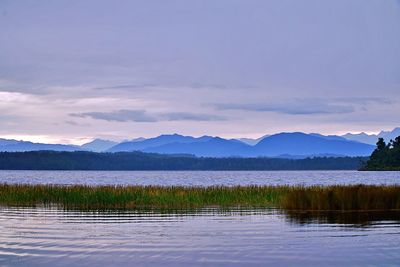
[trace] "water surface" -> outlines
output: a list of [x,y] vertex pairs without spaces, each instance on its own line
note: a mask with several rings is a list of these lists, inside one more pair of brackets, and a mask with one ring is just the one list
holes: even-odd
[[2,208],[0,210],[0,266],[195,266],[301,266],[317,265],[340,266],[368,265],[379,266],[397,266],[400,262],[400,231],[399,214],[381,216],[361,215],[345,216],[349,218],[362,216],[363,220],[342,219],[334,220],[337,216],[331,213],[329,221],[323,215],[289,214],[272,209],[250,210],[231,210],[205,209],[198,211],[163,212],[149,211],[103,212],[83,212],[44,208]]
[[309,185],[356,184],[400,184],[400,172],[370,172],[348,171],[8,171],[0,170],[0,182],[5,183],[56,184],[78,184],[101,185],[111,184],[114,185],[175,185],[198,186],[225,185],[281,185],[285,184],[292,185]]
[[[400,266],[400,212],[338,213],[311,213],[283,211],[272,209],[235,209],[231,210],[205,209],[194,211],[158,211],[91,212],[69,211],[47,208],[22,208],[0,207],[0,266],[208,266],[302,266],[316,265],[339,266],[369,265],[378,266]],[[102,185],[110,184],[129,185],[175,185],[198,186],[223,185],[288,185],[375,184],[400,184],[400,172],[315,171],[42,171],[0,171],[0,183],[58,184],[79,184]]]

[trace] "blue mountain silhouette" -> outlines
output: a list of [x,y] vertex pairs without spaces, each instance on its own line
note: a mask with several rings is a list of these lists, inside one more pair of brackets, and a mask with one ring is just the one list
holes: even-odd
[[149,148],[161,146],[166,144],[175,143],[180,143],[203,142],[208,140],[212,137],[204,136],[197,138],[190,136],[184,136],[176,134],[171,135],[161,135],[157,137],[146,139],[142,141],[133,141],[123,142],[109,149],[108,148],[108,152],[112,152],[135,151],[142,151]]
[[64,151],[72,151],[83,150],[78,146],[67,145],[57,144],[51,144],[35,143],[27,141],[21,141],[4,139],[0,139],[0,151],[15,152],[34,151],[43,150]]
[[197,156],[218,157],[269,157],[298,158],[310,156],[369,156],[376,146],[355,141],[351,141],[339,136],[326,136],[318,134],[307,134],[299,132],[294,133],[282,133],[269,136],[262,139],[255,145],[250,145],[235,139],[224,139],[219,137],[205,136],[200,137],[184,136],[176,134],[168,135],[161,135],[157,137],[146,139],[136,139],[131,141],[127,141],[114,145],[114,142],[105,140],[95,140],[87,144],[80,146],[76,146],[56,144],[46,144],[23,141],[0,139],[0,151],[8,151],[12,152],[21,151],[49,150],[62,151],[73,151],[82,150],[116,152],[122,152],[139,151],[166,154],[188,154]]
[[344,139],[345,138],[334,136],[325,136],[317,134],[306,134],[298,132],[294,133],[282,133],[266,137],[253,146],[244,143],[237,140],[229,140],[217,137],[204,136],[199,138],[195,138],[190,136],[172,135],[164,135],[139,142],[125,142],[115,146],[109,150],[110,152],[131,151],[138,151],[168,154],[190,154],[198,156],[223,157],[231,156],[248,157],[268,156],[269,157],[283,157],[326,156],[369,156],[374,149],[374,146]]
[[375,147],[371,145],[365,144],[358,142],[346,140],[342,140],[337,138],[328,138],[319,136],[312,134],[306,134],[298,132],[293,133],[282,133],[270,136],[261,140],[258,144],[254,146],[254,152],[256,155],[271,156],[278,156],[283,154],[294,155],[312,155],[327,154],[347,156],[366,156],[371,154]]

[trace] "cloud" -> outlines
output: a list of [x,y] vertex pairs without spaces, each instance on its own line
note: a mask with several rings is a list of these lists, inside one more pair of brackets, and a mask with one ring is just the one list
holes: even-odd
[[338,97],[340,98],[335,98],[332,100],[333,102],[342,103],[348,103],[361,105],[376,104],[391,104],[396,102],[390,99],[379,97]]
[[[223,90],[228,88],[227,86],[223,84],[203,83],[182,83],[176,82],[174,83],[168,82],[166,83],[158,83],[160,84],[152,83],[146,83],[124,84],[120,84],[105,86],[98,86],[91,88],[94,90],[123,90],[142,89],[147,88],[145,89],[154,88],[175,88],[198,89],[208,89]],[[248,88],[252,86],[247,85],[245,86],[241,86],[239,87]]]
[[121,110],[109,112],[96,112],[76,113],[70,114],[71,116],[76,117],[80,117],[82,118],[89,117],[93,119],[109,121],[126,122],[130,121],[137,122],[154,122],[158,121],[156,117],[150,115],[144,110],[129,110],[123,109]]
[[339,114],[350,113],[354,112],[354,107],[350,105],[344,105],[321,103],[300,103],[291,102],[287,103],[258,103],[236,104],[217,104],[216,107],[221,110],[241,110],[248,111],[269,112],[273,112],[285,114],[296,115],[302,115],[325,114]]
[[[353,0],[331,1],[319,5],[315,0],[294,1],[260,0],[254,2],[225,0],[175,1],[155,5],[154,1],[121,1],[118,5],[106,0],[77,1],[73,6],[68,0],[43,1],[1,1],[0,7],[8,14],[0,17],[0,133],[20,135],[27,134],[60,137],[116,136],[130,138],[134,135],[151,136],[167,132],[179,132],[192,135],[254,136],[281,131],[312,131],[330,133],[364,130],[371,132],[398,126],[400,78],[400,34],[393,34],[398,31],[399,11],[398,1],[367,1]],[[108,121],[120,121],[118,127],[110,127]],[[79,126],[75,123],[90,123],[90,127]],[[225,103],[215,109],[214,103]]]
[[157,87],[157,85],[156,84],[148,83],[144,83],[142,84],[127,84],[115,85],[107,86],[93,87],[94,90],[122,90],[139,89],[153,87]]
[[161,118],[162,117],[169,121],[221,121],[226,120],[226,118],[219,116],[207,114],[199,114],[183,112],[176,112],[174,113],[167,113],[161,114]]
[[75,121],[68,120],[64,122],[67,124],[73,126],[90,126],[90,124],[84,123],[79,123]]
[[254,103],[220,103],[213,105],[219,110],[240,110],[245,111],[268,112],[272,112],[284,114],[297,115],[339,114],[353,113],[358,109],[365,111],[367,111],[370,104],[386,105],[395,103],[395,101],[389,99],[378,97],[340,97],[330,99],[318,98],[296,99],[290,99],[283,101],[260,103],[262,102]]
[[107,112],[96,112],[74,113],[70,114],[70,116],[84,118],[89,117],[93,119],[109,121],[126,122],[148,122],[171,121],[218,121],[225,120],[225,118],[218,116],[206,114],[189,113],[185,112],[161,113],[157,113],[151,114],[143,110],[131,110],[124,109],[115,111]]

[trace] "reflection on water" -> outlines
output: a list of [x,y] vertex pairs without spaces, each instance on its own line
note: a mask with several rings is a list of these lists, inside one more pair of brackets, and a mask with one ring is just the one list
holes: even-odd
[[285,213],[289,221],[293,223],[304,224],[310,224],[314,223],[325,224],[338,224],[347,225],[351,227],[373,227],[377,224],[384,222],[389,223],[399,224],[400,220],[400,211],[384,211],[354,212],[326,211],[300,212],[302,211],[286,211]]
[[328,265],[396,265],[400,263],[400,226],[398,213],[371,213],[365,214],[335,213],[323,214],[285,213],[274,209],[238,210],[205,209],[194,211],[159,212],[155,211],[83,212],[43,208],[0,208],[0,266],[36,266],[107,265],[118,266],[122,265],[137,266],[242,266],[276,265],[280,266],[321,264]]

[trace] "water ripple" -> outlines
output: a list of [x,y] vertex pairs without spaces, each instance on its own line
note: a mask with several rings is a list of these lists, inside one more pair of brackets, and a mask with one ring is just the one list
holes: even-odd
[[10,208],[2,207],[0,211],[0,266],[27,266],[109,265],[114,266],[125,264],[137,266],[244,266],[275,265],[280,266],[301,265],[397,265],[400,261],[400,223],[386,214],[381,221],[378,215],[372,216],[373,220],[368,224],[352,224],[347,221],[325,221],[315,215],[311,221],[304,221],[304,213],[299,222],[294,215],[271,209],[222,211],[217,209],[206,209],[195,211],[165,213],[154,211],[92,212],[69,211],[45,208]]

